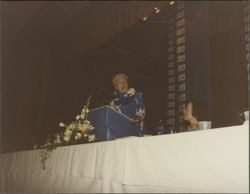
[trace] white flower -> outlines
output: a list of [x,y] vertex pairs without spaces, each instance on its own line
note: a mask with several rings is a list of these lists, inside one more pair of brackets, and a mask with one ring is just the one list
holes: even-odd
[[83,119],[85,118],[85,113],[83,113],[85,112],[81,113],[80,118]]
[[88,138],[89,143],[90,142],[95,140],[96,139],[94,133],[93,135],[89,135]]
[[85,105],[83,109],[82,108],[82,113],[88,113],[89,111],[89,110]]
[[89,111],[88,107],[89,105],[90,96],[88,99],[87,105],[84,105],[84,106],[80,114],[78,115],[76,115],[75,120],[68,125],[65,124],[61,122],[59,124],[60,127],[65,127],[65,129],[64,133],[60,135],[58,134],[53,142],[54,143],[62,143],[63,140],[67,142],[72,140],[75,141],[79,140],[80,139],[84,136],[84,137],[88,138],[88,141],[93,141],[96,139],[94,134],[89,136],[88,133],[89,131],[94,129],[94,128],[91,124],[91,123],[86,117]]
[[64,139],[65,141],[69,141],[71,137],[72,133],[73,132],[69,129],[66,129],[64,133]]
[[89,124],[87,124],[83,123],[85,124],[80,124],[78,127],[79,130],[84,133],[85,132],[87,132],[89,128]]
[[70,139],[70,137],[66,136],[62,139],[64,139],[64,141],[68,142]]
[[128,95],[130,96],[134,95],[136,91],[135,90],[134,88],[130,88],[127,92]]
[[81,138],[82,136],[82,134],[78,132],[77,132],[75,136],[75,140],[77,140]]
[[89,120],[85,120],[84,123],[84,124],[89,125],[90,125],[90,121]]
[[72,123],[66,128],[73,131],[76,127],[75,123]]
[[91,124],[89,127],[89,130],[91,130],[95,129]]
[[76,120],[79,120],[80,119],[80,115],[77,115],[76,118]]
[[59,124],[60,127],[65,127],[65,124],[61,122]]

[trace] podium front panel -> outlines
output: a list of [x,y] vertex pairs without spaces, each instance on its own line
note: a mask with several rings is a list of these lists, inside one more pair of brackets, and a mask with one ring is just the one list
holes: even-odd
[[97,139],[102,141],[115,139],[118,138],[128,136],[131,134],[131,123],[128,117],[114,110],[108,106],[104,106],[96,109],[91,110],[89,113],[89,119],[94,127],[95,127],[94,131]]

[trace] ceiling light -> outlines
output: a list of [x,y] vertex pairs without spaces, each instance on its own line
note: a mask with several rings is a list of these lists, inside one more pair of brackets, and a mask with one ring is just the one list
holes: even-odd
[[145,18],[144,16],[142,20],[145,21],[148,19],[148,16],[145,16]]
[[176,2],[174,1],[170,1],[170,3],[168,4],[172,5]]
[[160,11],[160,9],[158,9],[154,11],[156,12],[154,13],[159,13]]

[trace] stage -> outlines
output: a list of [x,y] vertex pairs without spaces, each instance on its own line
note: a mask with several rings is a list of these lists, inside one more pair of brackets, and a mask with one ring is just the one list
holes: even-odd
[[23,151],[19,152],[2,154],[0,160],[0,192],[13,192],[80,193],[103,193],[101,192],[136,193],[140,192],[147,193],[157,192],[172,193],[245,193],[249,192],[249,125],[247,121],[244,125],[206,130],[156,136],[134,137],[129,137],[118,139],[111,141],[60,147],[53,151],[51,156],[46,163],[46,169],[42,170],[40,154],[42,150]]

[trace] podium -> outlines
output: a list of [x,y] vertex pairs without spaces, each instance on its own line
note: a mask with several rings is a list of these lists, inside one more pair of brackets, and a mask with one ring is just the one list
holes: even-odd
[[129,136],[131,135],[131,123],[130,118],[125,115],[121,113],[120,113],[109,106],[103,106],[98,108],[90,110],[89,115],[89,119],[92,125],[95,127],[94,132],[97,139],[103,141],[107,140],[111,140],[122,137]]

